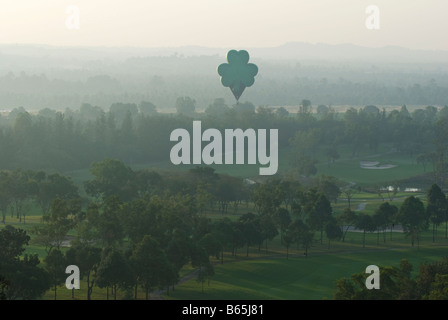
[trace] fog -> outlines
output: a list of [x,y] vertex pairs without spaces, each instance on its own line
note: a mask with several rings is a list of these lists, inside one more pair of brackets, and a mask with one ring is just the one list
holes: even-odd
[[[216,70],[217,66],[225,61],[225,56],[230,48],[220,48],[193,46],[156,48],[122,47],[63,47],[43,45],[1,45],[0,50],[0,108],[7,111],[21,106],[28,110],[47,108],[58,110],[77,109],[85,102],[108,110],[112,103],[138,103],[143,100],[150,101],[161,111],[173,110],[177,97],[187,96],[197,100],[197,110],[203,110],[217,98],[223,98],[230,106],[235,102],[232,95],[221,84]],[[384,106],[400,106],[404,104],[411,106],[429,105],[444,106],[448,100],[448,55],[442,51],[412,50],[398,47],[370,48],[351,45],[336,45],[303,43],[295,42],[276,47],[256,48],[234,48],[247,50],[251,56],[250,60],[261,67],[254,86],[246,91],[243,98],[257,105],[272,106],[298,106],[303,99],[309,99],[315,104],[338,106],[362,106],[368,104]]]

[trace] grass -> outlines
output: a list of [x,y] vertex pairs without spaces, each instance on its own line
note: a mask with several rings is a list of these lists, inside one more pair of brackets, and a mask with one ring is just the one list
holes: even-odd
[[365,248],[359,247],[361,233],[350,233],[345,244],[337,243],[328,249],[327,245],[317,245],[306,258],[302,254],[302,250],[296,250],[295,255],[288,259],[283,255],[275,255],[271,257],[260,257],[256,259],[246,259],[242,258],[237,262],[233,261],[215,265],[215,274],[209,283],[202,284],[193,279],[181,285],[163,297],[167,299],[192,300],[260,300],[309,300],[332,299],[335,288],[335,280],[342,278],[347,278],[356,273],[364,272],[367,266],[373,264],[380,267],[389,266],[399,266],[400,261],[405,258],[414,266],[413,275],[415,276],[420,264],[439,260],[447,254],[446,246],[448,241],[444,239],[438,243],[434,244],[429,241],[430,234],[426,234],[419,248],[411,246],[403,235],[394,234],[395,240],[377,244],[376,234],[368,234]]
[[[352,273],[363,272],[367,265],[374,264],[380,266],[398,265],[402,258],[406,258],[413,264],[416,272],[420,263],[442,259],[447,253],[448,240],[443,238],[445,226],[439,228],[437,243],[432,243],[431,228],[424,232],[419,246],[411,247],[409,238],[401,233],[394,233],[392,242],[388,231],[384,243],[382,233],[378,240],[377,233],[366,233],[365,249],[362,245],[362,232],[348,232],[344,242],[334,241],[329,245],[324,237],[322,245],[318,240],[320,234],[316,232],[314,245],[310,248],[308,257],[303,257],[303,249],[293,245],[290,249],[290,258],[286,259],[285,247],[280,243],[279,236],[268,242],[267,253],[264,244],[259,252],[259,246],[250,247],[249,257],[246,257],[246,248],[238,248],[236,257],[227,253],[222,266],[216,259],[215,274],[208,285],[199,283],[194,278],[182,284],[169,294],[164,296],[165,299],[197,300],[204,299],[241,299],[245,300],[256,299],[278,299],[282,300],[295,299],[303,300],[314,299],[331,299],[335,289],[334,283],[338,278],[349,277]],[[34,207],[27,219],[27,224],[19,223],[15,217],[7,216],[6,223],[28,230],[41,223],[39,209]],[[32,243],[26,247],[25,253],[37,253],[42,260],[46,255],[45,249]],[[382,201],[378,199],[372,199],[366,196],[355,201],[361,202],[368,198],[366,212],[372,212]],[[63,285],[58,288],[57,299],[62,300],[72,299],[72,292]],[[106,300],[106,289],[95,287],[93,291],[92,300]],[[86,283],[82,280],[81,289],[74,292],[75,299],[86,299]],[[230,213],[224,216],[236,219],[239,215],[250,209],[242,205],[236,214]],[[190,264],[181,270],[181,278],[190,274],[195,270]],[[54,291],[50,289],[41,299],[54,300]],[[223,216],[216,212],[207,214],[212,220]],[[116,299],[124,299],[126,292],[120,290]],[[139,290],[138,299],[145,299],[143,290]],[[346,204],[339,201],[341,210]],[[129,293],[133,296],[133,291]]]
[[[331,299],[335,288],[334,280],[356,273],[363,272],[368,265],[373,264],[380,266],[397,266],[402,258],[408,259],[414,266],[414,274],[420,263],[442,259],[447,253],[448,240],[440,238],[433,244],[431,231],[425,231],[419,247],[410,247],[410,241],[404,234],[394,233],[391,242],[388,233],[385,244],[381,235],[379,243],[375,233],[366,233],[366,247],[362,248],[362,233],[352,232],[348,233],[344,242],[334,240],[329,247],[325,239],[323,244],[315,243],[309,252],[309,257],[303,257],[303,248],[290,248],[291,256],[286,260],[285,250],[278,237],[268,243],[268,253],[252,246],[246,259],[246,248],[240,248],[236,257],[225,255],[225,264],[215,264],[215,274],[208,285],[199,283],[194,278],[182,284],[163,298],[189,300],[214,299],[222,300],[251,299],[296,299],[300,300],[319,299]],[[376,156],[367,150],[357,158],[348,158],[350,151],[348,147],[341,148],[341,158],[329,167],[324,156],[319,155],[318,176],[322,174],[334,176],[346,182],[352,182],[360,186],[382,186],[397,180],[408,178],[423,173],[423,168],[412,161],[409,157],[394,153],[385,153],[391,149],[383,145]],[[7,214],[6,223],[26,230],[30,233],[34,226],[41,223],[41,210],[32,201],[29,205],[25,224]],[[365,204],[363,212],[372,214],[383,201],[377,193],[361,192],[354,194],[351,208],[356,210],[359,204]],[[216,172],[246,178],[258,176],[259,165],[216,165]],[[164,162],[131,166],[135,170],[146,168],[159,170],[184,171],[195,166],[175,166]],[[279,173],[290,172],[292,150],[279,150]],[[89,169],[64,173],[70,176],[78,187],[83,191],[83,182],[92,178]],[[376,161],[386,164],[396,164],[395,168],[383,170],[370,170],[360,168],[359,161]],[[237,219],[241,214],[254,209],[241,204],[235,213],[230,207],[226,217]],[[37,253],[42,260],[46,255],[45,249],[32,243],[26,247],[25,253]],[[400,192],[394,196],[394,201],[389,201],[387,193],[383,194],[385,200],[399,206],[406,197],[415,193]],[[60,285],[57,295],[58,300],[72,299],[72,292]],[[106,289],[94,287],[92,300],[106,300]],[[337,203],[332,204],[335,214],[341,213],[348,203],[340,198]],[[81,281],[81,290],[75,292],[75,299],[86,299],[86,283]],[[181,269],[181,277],[191,274],[194,270],[190,264]],[[206,215],[213,220],[223,216],[216,211]],[[54,298],[54,292],[50,289],[42,298],[50,300]],[[118,299],[124,298],[126,292],[118,291]],[[144,292],[140,289],[138,299],[144,299]]]

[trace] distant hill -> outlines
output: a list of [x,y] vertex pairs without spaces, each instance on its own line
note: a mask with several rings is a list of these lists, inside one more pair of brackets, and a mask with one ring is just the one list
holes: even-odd
[[314,44],[298,42],[291,42],[281,46],[265,48],[214,48],[193,46],[149,48],[139,47],[63,47],[43,45],[12,44],[0,45],[0,56],[2,61],[12,56],[18,59],[28,57],[38,58],[39,57],[52,58],[56,61],[83,61],[95,59],[120,60],[132,57],[181,55],[186,56],[224,56],[231,49],[244,49],[249,51],[252,57],[279,60],[304,60],[353,61],[368,61],[378,63],[383,62],[390,63],[394,62],[405,63],[448,63],[448,51],[413,50],[394,46],[374,48],[364,47],[351,44],[341,44],[335,45],[319,43]]

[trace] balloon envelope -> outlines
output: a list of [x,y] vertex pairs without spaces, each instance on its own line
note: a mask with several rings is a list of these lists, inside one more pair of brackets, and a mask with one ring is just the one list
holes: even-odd
[[240,97],[244,91],[246,87],[250,87],[254,84],[255,78],[258,72],[258,67],[252,63],[248,63],[249,59],[249,55],[247,51],[243,50],[238,51],[234,50],[230,50],[227,54],[227,59],[228,63],[221,64],[218,68],[218,73],[221,77],[221,83],[226,87],[230,88],[237,101],[238,101]]

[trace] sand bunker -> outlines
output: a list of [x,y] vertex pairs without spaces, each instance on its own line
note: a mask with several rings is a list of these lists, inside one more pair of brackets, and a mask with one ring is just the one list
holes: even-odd
[[364,162],[360,162],[360,167],[364,169],[388,169],[396,167],[396,165],[388,164],[379,165],[379,162],[368,162],[362,161]]

